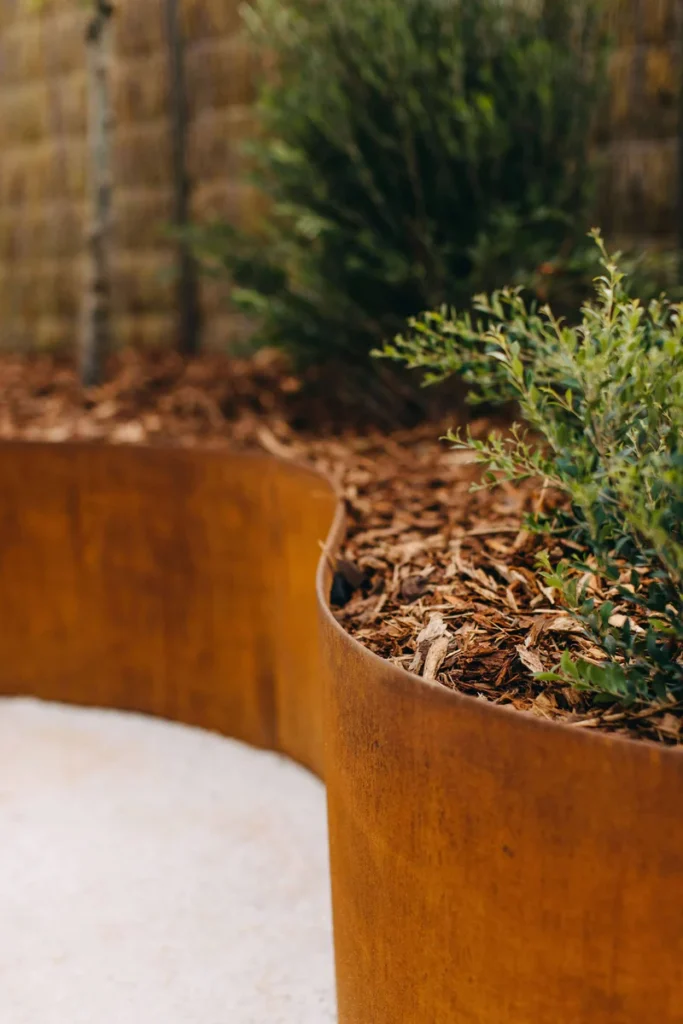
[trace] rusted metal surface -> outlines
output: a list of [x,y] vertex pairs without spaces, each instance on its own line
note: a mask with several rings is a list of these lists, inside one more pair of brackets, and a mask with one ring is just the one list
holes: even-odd
[[138,710],[213,729],[259,746],[277,749],[322,773],[322,730],[314,583],[315,569],[336,503],[330,487],[313,473],[264,457],[173,449],[15,444],[0,446],[0,692]]
[[347,1024],[657,1024],[682,1022],[681,966],[683,952],[683,758],[678,750],[583,731],[498,707],[421,680],[376,657],[343,632],[324,606],[321,613],[326,678],[327,785],[340,1021]]
[[0,446],[0,692],[134,709],[186,721],[285,752],[327,778],[340,1024],[680,1024],[683,1018],[680,983],[683,949],[683,760],[679,751],[592,734],[509,712],[425,682],[381,661],[344,634],[325,606],[330,561],[322,559],[319,576],[322,652],[316,631],[315,568],[325,535],[331,552],[342,531],[341,515],[330,487],[314,474],[274,460],[213,452],[16,444]]

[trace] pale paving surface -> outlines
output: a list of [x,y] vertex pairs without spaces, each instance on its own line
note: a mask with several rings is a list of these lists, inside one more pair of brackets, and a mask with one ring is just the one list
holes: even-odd
[[5,1024],[326,1024],[335,1020],[324,795],[322,784],[291,763],[208,733],[139,716],[0,699],[0,1023]]

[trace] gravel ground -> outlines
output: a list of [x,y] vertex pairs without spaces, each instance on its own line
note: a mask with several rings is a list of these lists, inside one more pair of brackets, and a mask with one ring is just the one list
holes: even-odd
[[0,1018],[6,1024],[262,1024],[327,1024],[335,1020],[324,788],[306,772],[274,755],[198,730],[130,714],[70,708],[20,699],[3,699],[0,704]]

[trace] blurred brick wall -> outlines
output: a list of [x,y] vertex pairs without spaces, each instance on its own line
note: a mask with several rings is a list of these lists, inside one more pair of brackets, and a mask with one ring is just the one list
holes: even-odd
[[679,126],[681,95],[681,40],[683,36],[683,0],[611,0],[611,31],[616,44],[611,61],[611,95],[606,117],[606,143],[603,149],[605,170],[599,206],[602,225],[609,236],[624,245],[636,242],[661,245],[677,244],[679,157]]
[[[40,16],[27,0],[0,0],[0,347],[43,347],[73,343],[80,312],[87,179],[84,11],[78,0],[47,0]],[[174,340],[172,253],[163,235],[170,218],[172,196],[168,66],[163,0],[118,0],[114,29],[114,203],[115,249],[113,264],[115,333],[121,343],[156,344]],[[252,193],[240,183],[240,145],[250,131],[254,61],[240,33],[239,0],[182,0],[183,29],[186,42],[186,79],[190,122],[188,164],[193,183],[193,215],[201,217],[217,214],[239,220],[256,207]],[[202,283],[206,344],[223,347],[244,334],[244,322],[228,312],[216,286]]]
[[[39,16],[27,0],[0,0],[0,346],[29,348],[73,344],[77,326],[83,270],[82,246],[86,190],[84,16],[77,0],[47,0]],[[152,344],[173,341],[175,324],[171,275],[172,257],[162,233],[171,211],[170,132],[164,0],[117,0],[113,78],[115,126],[115,214],[114,302],[116,338],[121,343]],[[680,14],[683,0],[612,0],[612,26],[619,44],[612,60],[612,97],[602,151],[606,172],[598,216],[612,238],[668,241],[675,238],[678,163],[676,138],[679,103]],[[252,128],[250,113],[256,63],[239,31],[238,0],[181,0],[190,122],[188,164],[193,186],[193,213],[196,218],[219,214],[239,221],[257,209],[257,199],[241,181],[240,145]],[[203,282],[204,343],[221,348],[244,336],[245,324],[226,309],[221,287]]]

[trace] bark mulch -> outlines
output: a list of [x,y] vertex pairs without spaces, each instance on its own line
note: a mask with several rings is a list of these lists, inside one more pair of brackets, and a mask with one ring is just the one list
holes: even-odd
[[[571,554],[568,548],[523,530],[524,517],[552,499],[532,483],[522,487],[503,484],[494,490],[470,490],[478,475],[467,454],[437,442],[438,432],[433,425],[356,453],[356,460],[344,477],[349,526],[338,574],[349,579],[337,586],[335,615],[346,630],[378,655],[429,680],[477,698],[551,720],[561,720],[575,728],[599,730],[676,745],[682,742],[683,707],[673,701],[625,706],[595,702],[593,696],[561,684],[535,681],[534,673],[555,669],[565,648],[589,661],[598,662],[604,657],[560,603],[557,592],[546,586],[537,568],[537,554],[545,547],[556,560]],[[630,611],[614,588],[602,587],[596,576],[587,575],[588,589],[598,602],[611,599],[615,606],[611,624],[621,626]],[[473,423],[474,436],[489,432],[491,421]],[[631,617],[632,629],[643,628]],[[629,572],[620,583],[628,584]]]
[[[592,661],[602,657],[537,573],[536,556],[543,543],[523,530],[524,515],[550,499],[533,485],[469,492],[477,473],[467,453],[451,451],[439,438],[453,422],[432,422],[388,433],[365,423],[342,427],[344,413],[324,395],[313,399],[280,356],[266,352],[245,360],[211,355],[187,362],[172,353],[127,353],[115,359],[107,384],[84,394],[70,365],[51,358],[0,358],[0,437],[61,442],[72,438],[96,442],[231,446],[265,450],[277,456],[311,464],[331,477],[345,503],[348,520],[347,539],[335,568],[334,611],[343,627],[376,654],[423,677],[464,693],[544,718],[561,720],[576,728],[599,730],[674,744],[682,742],[683,708],[674,704],[639,706],[596,705],[591,697],[567,686],[535,682],[532,673],[554,668],[566,647]],[[474,422],[473,433],[483,435],[492,427],[489,419]],[[589,581],[597,598],[613,598],[594,578]],[[568,553],[555,546],[552,557]]]

